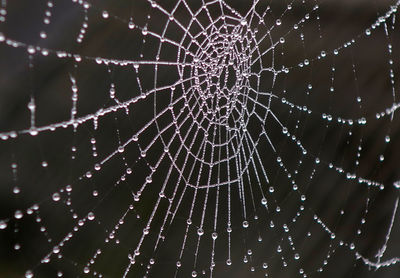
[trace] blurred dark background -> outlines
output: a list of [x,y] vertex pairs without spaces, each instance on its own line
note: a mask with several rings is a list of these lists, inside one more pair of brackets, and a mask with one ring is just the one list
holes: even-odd
[[[263,66],[270,67],[273,59],[275,68],[290,67],[289,74],[278,74],[274,84],[270,75],[261,76],[260,87],[276,95],[270,109],[297,139],[293,141],[270,116],[264,126],[276,149],[275,153],[264,138],[257,147],[270,183],[263,183],[268,202],[268,211],[263,208],[255,173],[245,182],[246,194],[248,228],[242,228],[243,212],[237,184],[232,190],[231,266],[227,266],[228,250],[227,220],[228,216],[227,186],[219,188],[219,208],[213,277],[302,277],[301,268],[308,277],[400,277],[400,263],[376,269],[355,258],[357,252],[375,263],[375,256],[385,243],[389,228],[393,224],[382,261],[400,256],[400,213],[394,210],[400,191],[393,185],[399,180],[400,128],[397,112],[377,119],[376,115],[398,103],[400,42],[398,21],[391,16],[367,37],[364,31],[388,11],[395,1],[297,1],[287,10],[288,1],[261,1],[255,10],[262,15],[265,10],[265,26],[252,21],[249,28],[258,28],[260,37],[270,29],[273,43],[285,36],[285,42],[263,56]],[[168,97],[159,97],[155,109],[153,96],[99,118],[97,130],[92,120],[82,123],[75,129],[71,126],[40,132],[36,137],[26,133],[0,141],[0,218],[8,227],[0,231],[0,277],[22,277],[31,269],[37,277],[100,277],[122,277],[158,197],[171,162],[167,159],[157,167],[139,202],[132,200],[164,149],[158,140],[143,159],[140,154],[158,131],[155,123],[135,142],[130,143],[122,153],[117,153],[97,172],[93,167],[128,140],[170,102]],[[0,134],[9,136],[11,131],[28,130],[31,126],[31,115],[27,106],[33,97],[36,105],[35,121],[37,128],[70,120],[73,105],[71,76],[75,79],[78,90],[76,119],[117,104],[109,95],[111,84],[115,86],[115,96],[121,102],[127,101],[157,86],[174,83],[179,77],[175,67],[158,67],[156,78],[154,65],[143,65],[136,71],[132,65],[97,64],[96,57],[130,61],[154,61],[161,40],[142,33],[144,26],[151,32],[161,34],[169,18],[145,1],[94,1],[86,12],[83,4],[66,1],[47,2],[14,0],[6,3],[6,21],[0,24],[0,31],[6,38],[21,43],[18,48],[0,42]],[[211,188],[197,260],[195,255],[206,190],[199,191],[179,273],[176,268],[193,196],[193,189],[188,188],[172,223],[161,233],[165,240],[153,250],[165,215],[157,213],[141,251],[126,277],[189,277],[194,269],[199,277],[210,277],[211,250],[217,189]],[[178,50],[165,42],[159,60],[177,61]],[[250,9],[251,1],[224,1],[243,15]],[[171,23],[164,36],[178,42],[182,37],[182,29]],[[346,177],[347,172],[383,184],[384,188],[359,183]],[[185,24],[191,18],[181,3],[174,17]],[[338,123],[337,117],[344,119],[366,118],[366,125]],[[177,180],[178,173],[172,173],[166,192],[170,196]],[[90,212],[94,212],[96,218],[80,227],[77,222]],[[176,1],[156,1],[167,11],[172,11]],[[333,240],[315,218],[314,214],[337,235]],[[215,4],[210,6],[210,18],[217,18],[222,10]],[[312,110],[311,115],[282,102],[283,98],[296,105]],[[74,234],[58,252],[52,249],[70,233]],[[202,1],[190,0],[186,3],[193,11],[203,6]],[[299,190],[295,192],[284,168],[292,172]],[[265,39],[258,47],[264,51],[271,46],[271,39]],[[304,156],[295,142],[298,138],[309,152]],[[169,204],[164,198],[158,210],[165,213]],[[198,16],[200,21],[210,25],[210,19],[202,13]],[[164,127],[172,119],[160,117],[159,126]],[[254,137],[259,127],[255,124],[247,127]],[[343,174],[329,168],[330,163],[345,170]],[[77,42],[82,26],[85,32],[81,43]],[[323,114],[333,115],[332,123],[322,118]],[[15,211],[23,211],[24,217],[16,220]],[[39,47],[33,55],[28,52],[29,46]],[[357,41],[347,48],[342,45],[353,39]],[[54,192],[60,192],[60,201],[54,201]],[[297,66],[309,58],[310,66]],[[42,55],[41,49],[49,49],[49,56]],[[321,51],[325,51],[328,56],[320,60]],[[90,273],[83,273],[86,265],[90,265]],[[177,87],[176,94],[184,94],[182,88]],[[281,157],[285,168],[275,161]],[[128,28],[131,18],[136,28]],[[175,141],[171,153],[180,146]],[[41,209],[29,212],[37,204]],[[52,252],[48,262],[42,259]],[[39,38],[44,30],[47,38]],[[76,54],[64,58],[63,53]],[[307,198],[300,202],[301,193]],[[277,18],[283,23],[275,26]],[[128,167],[133,174],[125,174]],[[275,193],[267,193],[272,186]],[[392,44],[392,55],[387,49]],[[286,223],[289,233],[282,228]],[[272,220],[276,227],[269,228]],[[300,259],[293,259],[298,252]]]

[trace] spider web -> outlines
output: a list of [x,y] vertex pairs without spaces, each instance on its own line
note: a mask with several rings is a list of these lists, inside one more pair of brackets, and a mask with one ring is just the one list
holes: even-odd
[[[2,180],[0,213],[1,275],[9,277],[223,277],[245,277],[251,274],[260,277],[362,277],[380,275],[395,277],[400,273],[398,209],[400,181],[397,163],[399,153],[398,86],[398,1],[377,1],[372,4],[336,4],[331,1],[144,1],[45,1],[38,3],[2,0],[0,12],[0,39],[2,88],[0,137]],[[346,10],[340,5],[356,5]]]

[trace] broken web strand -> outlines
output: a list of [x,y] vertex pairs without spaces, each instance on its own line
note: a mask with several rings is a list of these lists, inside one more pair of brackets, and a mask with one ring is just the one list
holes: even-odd
[[[237,172],[240,173],[243,171],[237,169]],[[237,165],[241,165],[240,161],[239,163],[237,163]],[[240,154],[238,158],[240,160]],[[242,175],[241,174],[241,176],[242,176]],[[208,188],[207,189],[208,191]]]

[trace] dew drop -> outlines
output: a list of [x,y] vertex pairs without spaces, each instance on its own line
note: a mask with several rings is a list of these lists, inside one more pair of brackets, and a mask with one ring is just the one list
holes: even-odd
[[33,46],[29,46],[27,49],[27,50],[29,54],[33,54],[37,51],[36,50]]
[[15,211],[14,216],[16,219],[20,219],[24,216],[23,215],[22,211],[18,210],[16,211]]
[[95,216],[93,212],[89,212],[88,215],[88,220],[92,221],[93,220],[95,219]]
[[105,11],[105,9],[102,13],[102,17],[105,19],[106,19],[110,16],[109,15],[108,11]]
[[59,193],[57,192],[53,194],[52,197],[53,201],[58,202],[60,199],[61,198]]
[[261,203],[262,205],[266,205],[267,203],[267,201],[265,197],[261,199]]
[[33,276],[34,276],[32,271],[31,270],[27,270],[25,273],[25,278],[33,278]]
[[19,194],[20,192],[20,188],[17,186],[16,185],[13,189],[13,193],[15,194]]
[[3,229],[7,228],[7,222],[3,221],[5,220],[0,220],[0,230],[5,230]]
[[36,128],[31,128],[29,132],[31,134],[29,135],[35,136],[39,133],[38,132]]
[[133,28],[134,30],[134,24],[131,18],[128,24],[128,28],[132,30]]

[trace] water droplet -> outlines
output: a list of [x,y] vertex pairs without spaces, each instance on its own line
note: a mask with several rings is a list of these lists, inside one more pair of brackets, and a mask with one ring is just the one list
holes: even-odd
[[243,221],[242,225],[244,228],[248,228],[249,226],[249,225],[248,221]]
[[53,253],[58,254],[60,251],[60,247],[58,246],[54,246],[53,251]]
[[60,199],[61,198],[59,193],[57,192],[53,194],[52,197],[53,201],[54,201],[58,202]]
[[33,276],[34,276],[32,271],[31,270],[27,270],[25,273],[25,278],[33,278]]
[[23,216],[23,212],[19,210],[17,210],[16,212],[15,210],[14,217],[17,219],[21,219]]
[[0,230],[2,230],[6,228],[7,228],[7,222],[3,220],[0,220]]
[[109,15],[108,11],[104,10],[102,13],[102,17],[105,19],[106,19],[110,16]]
[[267,203],[267,201],[265,197],[261,199],[261,203],[262,205],[266,205]]
[[34,54],[36,51],[35,47],[33,46],[28,46],[27,50],[29,54]]
[[39,133],[38,132],[36,128],[31,128],[29,132],[31,134],[29,135],[35,136]]
[[132,30],[132,28],[133,30],[135,26],[131,18],[128,24],[128,28]]
[[88,215],[88,220],[92,221],[93,220],[95,219],[95,216],[93,212],[89,212]]
[[276,25],[279,26],[283,23],[282,22],[281,19],[277,19],[276,21]]
[[201,236],[204,234],[204,230],[201,228],[200,227],[197,231],[197,233],[200,237]]
[[15,194],[19,194],[20,192],[20,188],[17,186],[16,185],[13,189],[13,193]]

